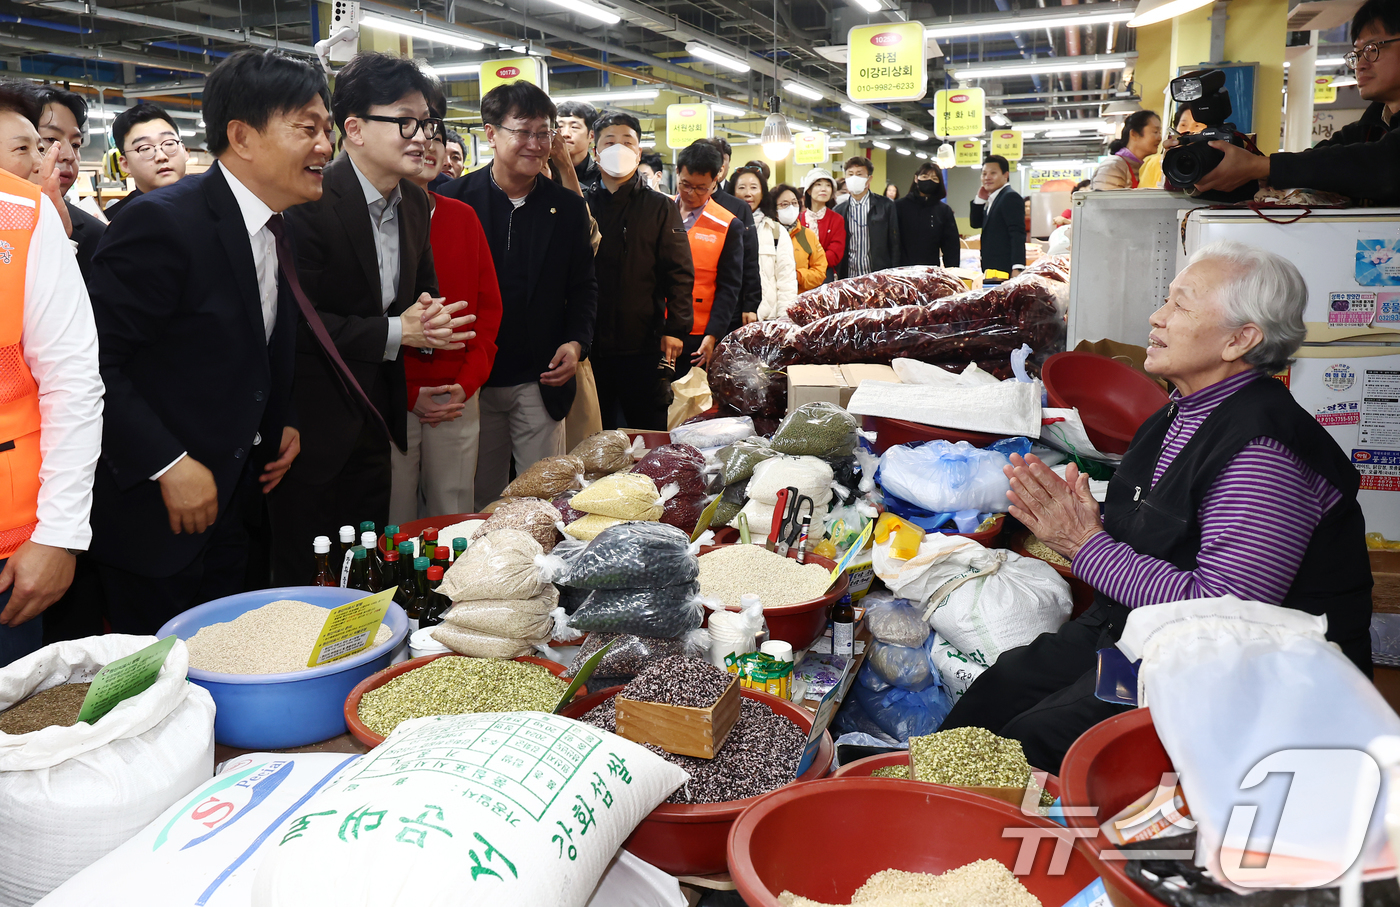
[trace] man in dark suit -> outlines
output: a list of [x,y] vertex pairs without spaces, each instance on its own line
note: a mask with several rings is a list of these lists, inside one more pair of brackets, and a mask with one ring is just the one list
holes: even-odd
[[850,197],[834,209],[844,220],[847,232],[847,250],[840,267],[840,278],[854,277],[898,266],[902,251],[897,212],[893,201],[881,194],[871,193],[870,188],[874,171],[872,162],[865,157],[852,156],[844,164],[845,185]]
[[1001,155],[992,155],[987,158],[982,171],[981,188],[971,204],[970,222],[973,229],[981,229],[981,266],[983,270],[998,270],[1010,275],[1014,265],[1025,263],[1025,208],[1023,198],[1009,186],[1009,162]]
[[41,148],[46,151],[53,143],[60,146],[56,168],[59,175],[59,186],[72,227],[70,238],[74,244],[80,270],[85,282],[90,282],[91,260],[107,224],[67,200],[67,196],[78,176],[78,164],[85,137],[83,132],[88,116],[86,101],[77,93],[45,85],[35,89],[42,111],[38,129],[41,139]]
[[130,175],[136,187],[123,198],[107,205],[103,210],[109,222],[114,222],[121,212],[142,195],[173,184],[184,178],[189,156],[173,118],[163,108],[149,102],[142,101],[124,110],[113,120],[111,131],[114,146],[122,151],[119,161],[122,171]]
[[102,454],[94,488],[92,560],[113,631],[150,635],[174,615],[206,600],[242,591],[247,543],[242,511],[258,494],[275,488],[300,450],[291,391],[298,310],[295,285],[278,265],[292,256],[277,237],[284,232],[280,212],[321,196],[321,169],[331,154],[329,96],[324,77],[316,65],[278,52],[249,50],[225,58],[205,82],[203,110],[215,165],[207,172],[131,202],[120,228],[107,231],[94,258],[91,285],[106,395]]
[[572,406],[577,389],[575,374],[579,362],[587,357],[593,338],[597,293],[589,213],[583,197],[540,175],[555,143],[557,108],[536,85],[520,81],[492,89],[482,100],[481,111],[487,139],[495,151],[492,163],[446,185],[439,194],[466,202],[476,211],[489,242],[501,292],[503,312],[492,371],[480,394],[480,446],[475,488],[477,510],[495,500],[509,481],[512,459],[519,473],[543,457],[565,453],[564,419]]
[[269,502],[274,542],[273,573],[277,584],[302,584],[312,581],[313,538],[368,519],[382,526],[388,519],[391,479],[390,443],[406,448],[406,384],[401,349],[460,349],[474,334],[463,329],[475,316],[451,317],[465,302],[445,306],[437,296],[437,282],[429,240],[431,214],[427,194],[408,178],[421,173],[427,142],[443,128],[441,119],[431,117],[427,99],[433,84],[412,61],[379,53],[362,53],[337,73],[332,109],[343,137],[344,153],[325,168],[325,192],[322,198],[288,213],[288,222],[297,240],[299,280],[355,379],[351,387],[305,327],[298,336],[295,395],[302,428],[302,454]]

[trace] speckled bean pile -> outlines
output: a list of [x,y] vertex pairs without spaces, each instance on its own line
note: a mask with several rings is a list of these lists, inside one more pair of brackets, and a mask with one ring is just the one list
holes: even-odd
[[387,737],[402,721],[427,716],[492,712],[535,711],[552,712],[568,686],[542,666],[508,660],[451,656],[445,656],[403,674],[364,694],[358,708],[358,717],[370,730]]
[[619,693],[626,699],[695,708],[708,708],[716,704],[732,682],[733,676],[700,658],[681,656],[673,656],[650,663]]
[[910,755],[918,780],[957,786],[1025,787],[1030,779],[1030,768],[1019,741],[1000,737],[982,728],[964,727],[910,738]]

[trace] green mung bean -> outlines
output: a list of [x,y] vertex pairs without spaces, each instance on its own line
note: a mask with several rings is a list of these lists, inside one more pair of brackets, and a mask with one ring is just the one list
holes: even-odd
[[362,697],[358,712],[361,721],[371,730],[386,737],[403,721],[426,716],[494,712],[529,711],[552,712],[568,686],[542,666],[508,660],[445,656],[393,679]]
[[1019,741],[999,737],[984,729],[973,727],[964,727],[910,739],[911,762],[918,780],[949,785],[1025,788],[1030,778],[1030,768]]

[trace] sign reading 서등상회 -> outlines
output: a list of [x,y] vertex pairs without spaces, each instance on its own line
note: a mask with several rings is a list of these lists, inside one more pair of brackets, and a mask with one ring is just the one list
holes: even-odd
[[713,133],[713,112],[708,104],[697,104],[672,104],[667,107],[666,119],[667,127],[666,134],[668,147],[674,150],[684,149],[697,139],[710,137]]
[[974,140],[961,140],[955,143],[956,166],[963,166],[980,167],[982,163],[982,151],[983,143],[979,138]]
[[1314,79],[1314,104],[1321,104],[1334,103],[1337,99],[1338,88],[1333,84],[1333,76],[1319,76]]
[[488,92],[498,86],[523,80],[539,86],[543,90],[548,91],[548,69],[539,57],[522,57],[483,62],[480,72],[480,89],[483,96]]
[[888,23],[854,27],[848,33],[848,52],[847,95],[854,102],[873,102],[923,99],[927,90],[927,70],[923,23],[916,22]]
[[827,160],[827,137],[825,133],[815,132],[807,132],[794,135],[795,163],[800,164],[821,164]]
[[982,88],[940,89],[935,95],[934,126],[937,136],[948,138],[980,135],[984,130],[985,92]]
[[991,153],[1005,157],[1009,161],[1016,161],[1021,159],[1023,152],[1023,140],[1022,133],[1018,130],[996,130],[991,135]]

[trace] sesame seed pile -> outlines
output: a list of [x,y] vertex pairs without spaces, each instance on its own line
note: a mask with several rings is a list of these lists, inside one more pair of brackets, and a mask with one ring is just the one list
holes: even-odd
[[[851,907],[980,907],[1043,907],[1042,903],[999,861],[983,859],[940,874],[917,873],[891,869],[874,874],[853,896],[850,902]],[[777,899],[783,907],[833,907],[794,894],[784,890]]]

